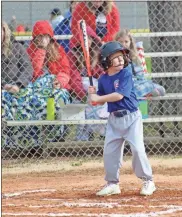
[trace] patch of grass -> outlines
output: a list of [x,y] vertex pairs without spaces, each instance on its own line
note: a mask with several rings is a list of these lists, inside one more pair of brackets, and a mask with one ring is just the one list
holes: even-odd
[[80,161],[73,162],[72,161],[71,166],[76,167],[77,166],[81,166],[83,163],[84,162],[80,160]]

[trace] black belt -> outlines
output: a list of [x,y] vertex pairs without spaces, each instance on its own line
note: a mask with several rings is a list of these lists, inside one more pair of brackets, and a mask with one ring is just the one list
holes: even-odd
[[124,117],[124,116],[129,114],[130,113],[136,112],[137,110],[130,111],[128,110],[122,110],[118,111],[115,111],[111,113],[116,117]]

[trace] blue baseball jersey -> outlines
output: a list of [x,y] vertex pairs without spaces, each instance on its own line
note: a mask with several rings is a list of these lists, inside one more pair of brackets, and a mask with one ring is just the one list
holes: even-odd
[[123,95],[124,96],[121,100],[114,102],[108,102],[108,112],[111,112],[125,109],[130,111],[131,112],[136,111],[138,108],[138,102],[134,89],[134,84],[132,78],[132,69],[130,65],[120,71],[116,74],[112,75],[105,74],[100,77],[98,83],[98,89],[97,94],[102,96],[116,92]]

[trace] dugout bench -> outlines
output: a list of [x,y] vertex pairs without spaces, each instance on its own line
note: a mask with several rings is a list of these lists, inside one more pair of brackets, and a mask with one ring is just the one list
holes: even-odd
[[[58,142],[47,142],[46,135],[46,127],[50,125],[58,126],[59,125],[67,125],[90,124],[88,125],[97,124],[106,124],[108,120],[101,120],[85,119],[85,109],[87,105],[85,104],[69,104],[62,107],[62,112],[59,120],[47,121],[49,120],[42,120],[20,121],[6,121],[5,124],[7,126],[43,126],[41,134],[42,140],[43,141],[44,141],[42,145],[43,151],[43,156],[46,158],[48,155],[48,149],[58,148],[62,148],[64,147],[69,148],[78,147],[103,147],[103,145],[104,141],[76,141],[70,140],[72,141]],[[150,116],[147,118],[142,120],[144,124],[151,123],[155,123],[178,122],[182,122],[182,116],[176,115],[172,115],[174,116]],[[159,136],[157,137],[144,138],[145,142],[149,142],[149,141],[156,144],[162,144],[165,139],[165,143],[173,143],[182,141],[182,135],[177,136],[179,137],[171,137],[163,138]],[[165,96],[161,97],[152,97],[151,100],[165,100],[178,99],[182,99],[182,93],[177,93],[179,94],[166,94]]]

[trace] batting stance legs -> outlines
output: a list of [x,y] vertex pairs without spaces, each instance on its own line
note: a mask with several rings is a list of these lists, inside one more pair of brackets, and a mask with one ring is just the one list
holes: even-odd
[[[104,148],[104,165],[106,174],[105,179],[109,185],[117,186],[117,189],[114,190],[115,193],[109,193],[111,194],[120,193],[119,185],[115,185],[119,183],[119,171],[121,167],[123,158],[124,140],[129,141],[133,157],[132,162],[132,166],[135,173],[137,177],[142,179],[146,183],[151,186],[152,191],[148,192],[143,192],[144,195],[148,195],[152,194],[155,189],[155,186],[152,180],[152,170],[148,159],[145,150],[143,139],[143,125],[141,116],[141,112],[139,110],[128,114],[122,117],[116,117],[111,113],[108,120],[107,131]],[[96,194],[102,196],[102,190]],[[142,194],[142,189],[140,193]],[[143,186],[148,187],[149,186]]]
[[147,180],[152,180],[152,170],[146,155],[145,149],[143,141],[143,127],[141,127],[142,123],[142,119],[140,117],[141,114],[140,111],[136,111],[125,116],[121,118],[115,117],[112,113],[110,116],[108,122],[108,128],[106,136],[105,144],[104,149],[104,163],[106,174],[105,180],[110,183],[110,182],[119,183],[119,170],[121,166],[123,155],[121,157],[121,147],[124,146],[124,139],[130,143],[133,157],[132,163],[133,169],[137,177]]

